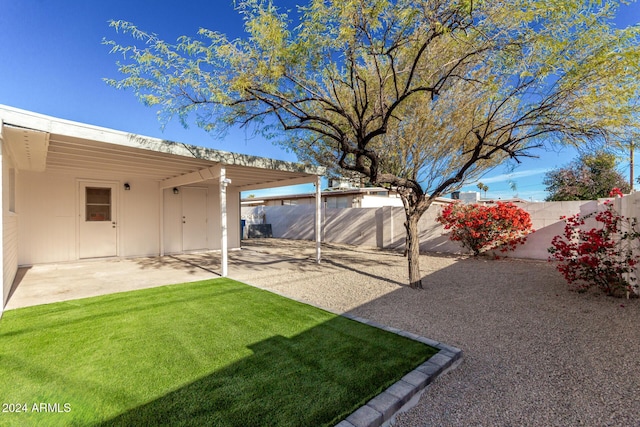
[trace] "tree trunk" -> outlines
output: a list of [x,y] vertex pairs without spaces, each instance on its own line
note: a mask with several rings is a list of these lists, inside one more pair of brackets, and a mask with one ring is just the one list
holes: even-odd
[[409,286],[413,289],[423,289],[419,263],[419,251],[420,247],[418,223],[421,216],[415,213],[406,213],[406,219],[405,226],[407,234],[406,241],[406,251],[408,258]]

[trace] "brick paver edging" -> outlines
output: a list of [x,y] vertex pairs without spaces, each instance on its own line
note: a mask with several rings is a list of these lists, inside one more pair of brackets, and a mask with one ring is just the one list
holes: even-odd
[[345,313],[342,316],[374,327],[394,333],[425,344],[440,350],[437,354],[407,374],[380,394],[361,407],[334,427],[378,427],[393,417],[411,398],[424,389],[440,375],[462,358],[463,353],[460,349],[399,329],[383,325],[367,319]]
[[463,354],[462,350],[415,334],[392,327],[383,325],[371,320],[347,313],[340,313],[303,300],[285,294],[276,290],[266,288],[241,280],[244,283],[301,303],[374,327],[397,334],[439,349],[438,353],[403,377],[383,392],[369,401],[335,426],[336,427],[378,427],[393,417],[411,398],[424,389],[440,375],[462,358]]

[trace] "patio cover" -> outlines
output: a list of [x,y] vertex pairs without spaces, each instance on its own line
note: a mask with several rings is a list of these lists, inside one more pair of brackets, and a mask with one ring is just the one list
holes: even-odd
[[[317,196],[320,191],[320,177],[324,172],[324,168],[310,166],[266,158],[221,151],[182,143],[153,138],[61,119],[0,105],[0,137],[8,150],[18,170],[45,171],[67,173],[79,170],[90,170],[104,173],[125,171],[132,177],[142,177],[160,182],[160,192],[164,189],[207,181],[220,183],[221,200],[222,256],[222,272],[224,277],[227,271],[226,212],[226,185],[231,184],[241,191],[246,191],[307,183],[315,183]],[[316,227],[317,261],[320,262],[320,197],[317,197]]]

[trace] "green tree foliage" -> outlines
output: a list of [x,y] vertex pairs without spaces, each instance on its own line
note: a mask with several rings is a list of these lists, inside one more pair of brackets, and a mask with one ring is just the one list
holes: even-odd
[[257,124],[256,129],[294,151],[301,160],[332,166],[331,174],[340,169],[364,175],[374,185],[390,186],[399,192],[405,207],[410,286],[420,288],[418,221],[436,197],[455,190],[504,161],[531,155],[531,150],[553,140],[575,143],[610,138],[635,124],[639,107],[632,101],[638,98],[639,28],[616,29],[610,24],[619,2],[596,2],[572,0],[510,0],[502,2],[459,0],[312,0],[298,11],[299,22],[267,0],[244,0],[236,3],[244,17],[246,37],[231,40],[218,32],[202,29],[197,38],[182,37],[173,45],[126,22],[114,21],[111,26],[134,37],[142,47],[107,41],[125,59],[118,65],[125,78],[107,81],[116,88],[132,89],[144,103],[158,107],[164,120],[177,115],[185,124],[192,118],[206,130],[223,132],[231,126]]
[[585,154],[575,161],[562,168],[547,172],[543,182],[549,195],[545,200],[550,201],[591,200],[608,197],[610,192],[614,188],[618,188],[624,193],[628,193],[630,189],[629,183],[616,169],[616,156],[611,153],[601,151],[594,154]]

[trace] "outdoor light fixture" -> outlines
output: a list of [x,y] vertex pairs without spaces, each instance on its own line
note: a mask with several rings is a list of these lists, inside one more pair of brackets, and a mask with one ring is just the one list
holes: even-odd
[[131,188],[130,184],[129,183],[125,183],[124,185],[124,189],[125,191],[129,191]]
[[179,194],[179,189],[176,187],[173,188],[173,193],[175,194]]

